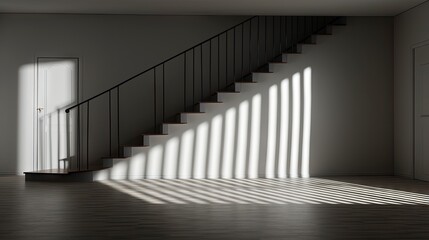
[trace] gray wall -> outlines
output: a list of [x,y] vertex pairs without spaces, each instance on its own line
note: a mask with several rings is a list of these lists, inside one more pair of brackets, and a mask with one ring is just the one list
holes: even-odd
[[349,17],[347,26],[343,28],[337,28],[332,38],[323,38],[323,44],[314,46],[313,56],[307,64],[313,68],[313,90],[311,152],[310,166],[311,176],[338,175],[388,175],[393,174],[393,53],[393,19],[389,17]]
[[59,57],[64,56],[72,56],[81,58],[81,100],[85,99],[120,82],[129,77],[179,52],[200,42],[245,19],[247,17],[158,16],[85,15],[22,14],[0,14],[0,107],[2,111],[0,119],[0,173],[21,173],[32,168],[33,150],[34,78],[34,63],[36,57],[45,56]]
[[413,116],[414,100],[413,87],[414,83],[413,76],[413,48],[425,44],[429,44],[429,29],[428,25],[429,19],[429,2],[395,17],[394,22],[394,106],[395,138],[394,136],[395,174],[407,177],[413,177],[414,166],[413,165],[414,146],[413,139],[414,138],[413,129],[414,120]]

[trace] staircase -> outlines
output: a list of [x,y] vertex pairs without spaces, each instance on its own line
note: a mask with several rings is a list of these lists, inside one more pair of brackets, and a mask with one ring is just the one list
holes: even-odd
[[[281,98],[278,93],[285,85],[276,73],[290,65],[299,54],[316,44],[317,39],[321,36],[332,34],[332,26],[345,24],[345,18],[337,17],[261,17],[257,16],[249,19],[126,80],[120,84],[66,110],[68,119],[69,144],[67,168],[25,172],[27,180],[72,181],[86,181],[110,179],[175,178],[247,178],[270,177],[306,177],[305,167],[286,170],[286,163],[281,161],[282,149],[273,149],[270,139],[275,135],[281,141],[287,141],[288,137],[280,137],[283,130],[271,127],[271,121],[282,121],[283,117],[277,115],[277,99]],[[153,125],[145,129],[141,135],[126,138],[120,130],[126,128],[121,102],[126,94],[125,86],[144,80],[140,78],[150,74],[152,79],[153,107],[151,114]],[[168,64],[177,60],[182,71],[177,74],[182,76],[183,108],[168,112],[168,97],[165,92]],[[107,111],[106,123],[107,129],[92,130],[103,114],[96,110],[104,107]],[[265,117],[274,113],[277,117]],[[98,139],[94,132],[101,133]],[[291,146],[291,153],[297,147]],[[100,147],[100,142],[108,143]]]

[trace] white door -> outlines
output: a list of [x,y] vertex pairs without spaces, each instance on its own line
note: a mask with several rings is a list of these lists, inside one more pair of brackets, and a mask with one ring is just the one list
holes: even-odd
[[415,167],[414,165],[415,173],[415,178],[422,180],[429,181],[429,45],[421,47],[415,49],[415,121]]
[[70,106],[77,103],[78,95],[78,59],[74,58],[38,58],[37,63],[37,94],[36,111],[37,141],[36,145],[37,170],[55,169],[67,167],[67,144],[68,132],[65,109]]

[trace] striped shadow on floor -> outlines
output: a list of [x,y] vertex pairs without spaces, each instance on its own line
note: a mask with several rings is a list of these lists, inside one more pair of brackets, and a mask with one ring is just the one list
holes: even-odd
[[148,204],[266,204],[342,204],[375,205],[429,205],[429,195],[385,188],[376,187],[344,182],[318,178],[309,178],[305,179],[192,179],[182,180],[178,179],[134,180],[117,180],[101,181],[101,183],[119,191],[139,199]]

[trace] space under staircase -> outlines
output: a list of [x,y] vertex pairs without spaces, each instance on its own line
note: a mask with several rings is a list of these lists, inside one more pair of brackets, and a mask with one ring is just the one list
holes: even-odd
[[[286,64],[290,55],[299,54],[303,45],[315,45],[317,35],[330,35],[332,25],[346,25],[345,17],[308,17],[254,16],[156,65],[129,78],[117,85],[67,109],[67,121],[68,143],[67,151],[68,163],[64,169],[38,170],[26,173],[26,180],[77,181],[88,181],[115,178],[112,167],[128,173],[143,167],[145,160],[134,157],[133,163],[128,162],[124,168],[124,160],[142,153],[147,157],[153,147],[159,144],[166,144],[170,133],[179,132],[182,136],[187,129],[196,128],[202,124],[199,120],[212,112],[213,118],[223,102],[234,98],[242,91],[255,87],[254,83],[258,81],[258,76],[270,73],[270,64]],[[126,122],[137,112],[144,112],[142,124],[135,135],[122,133],[133,125]],[[151,94],[137,94],[134,98],[145,95],[141,108],[136,100],[131,106],[125,99],[133,98],[132,92],[138,90],[138,84],[146,84],[143,89]],[[133,177],[144,178],[176,178],[187,174],[173,168],[172,174],[168,176],[150,176],[146,173]],[[216,176],[188,176],[193,178],[206,177],[216,178]],[[122,172],[118,178],[128,178]],[[176,93],[173,98],[167,91]],[[192,126],[191,122],[197,122],[198,126]]]

